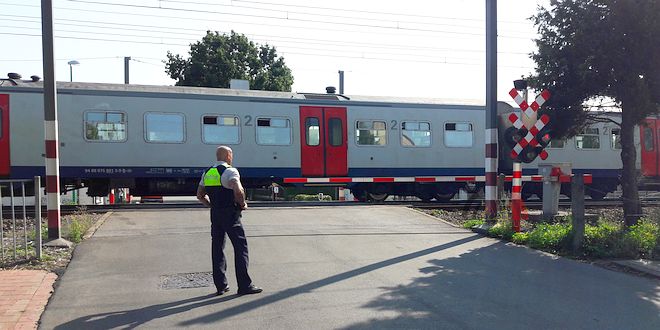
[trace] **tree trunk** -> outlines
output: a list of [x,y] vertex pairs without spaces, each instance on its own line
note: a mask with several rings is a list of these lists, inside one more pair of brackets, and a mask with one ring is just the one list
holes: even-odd
[[638,191],[638,177],[636,167],[636,149],[634,143],[634,134],[635,122],[631,120],[630,116],[626,116],[626,110],[630,111],[632,109],[622,109],[621,140],[622,151],[621,156],[623,166],[621,182],[623,194],[623,205],[625,226],[629,227],[636,224],[642,213],[641,204]]

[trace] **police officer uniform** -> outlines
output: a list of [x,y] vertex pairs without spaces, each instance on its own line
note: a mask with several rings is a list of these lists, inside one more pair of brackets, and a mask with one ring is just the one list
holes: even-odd
[[238,171],[226,163],[221,161],[216,165],[206,170],[199,184],[204,187],[210,201],[212,249],[213,278],[218,294],[228,291],[228,284],[226,276],[226,259],[223,251],[225,244],[225,233],[229,237],[234,249],[236,276],[239,294],[244,293],[251,293],[252,287],[252,281],[248,273],[248,248],[246,236],[241,221],[241,208],[235,204],[234,193],[232,189],[226,188],[231,180],[240,178]]

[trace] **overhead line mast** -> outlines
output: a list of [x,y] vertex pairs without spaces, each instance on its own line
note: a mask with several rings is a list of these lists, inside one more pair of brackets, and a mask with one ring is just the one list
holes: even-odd
[[497,178],[498,166],[498,143],[497,120],[497,0],[486,0],[486,109],[485,113],[486,121],[485,148],[485,218],[487,223],[491,224],[497,219],[498,203]]

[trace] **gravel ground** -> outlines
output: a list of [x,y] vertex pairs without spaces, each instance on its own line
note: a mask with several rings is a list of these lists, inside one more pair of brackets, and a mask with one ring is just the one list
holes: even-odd
[[[444,210],[425,210],[419,210],[461,227],[462,227],[465,222],[476,219],[483,219],[484,214],[484,210],[454,210],[450,211]],[[623,212],[622,208],[587,208],[585,213],[598,215],[599,219],[610,222],[621,223],[623,218]],[[660,223],[660,207],[649,207],[647,208],[643,208],[643,212],[646,218],[654,220]],[[508,219],[511,217],[504,212],[500,212],[499,218]],[[527,224],[523,220],[522,228],[524,232],[526,224],[529,227],[532,224]],[[570,213],[570,209],[563,209],[566,211]]]
[[[28,258],[26,259],[24,250],[25,242],[23,230],[24,225],[23,219],[16,219],[17,254],[17,258],[13,259],[13,243],[12,221],[9,219],[3,219],[2,227],[3,233],[2,247],[4,250],[4,258],[0,257],[0,270],[21,269],[44,270],[55,273],[59,276],[61,276],[70,262],[72,254],[75,248],[75,244],[69,248],[42,247],[42,254],[43,256],[41,261],[35,260],[34,241],[35,224],[34,219],[27,219],[28,247]],[[62,217],[62,237],[69,239],[67,236],[69,225],[74,218],[84,215],[86,220],[86,226],[92,226],[101,218],[102,214],[88,213],[83,210],[81,213]],[[42,223],[46,224],[48,220],[44,218]]]

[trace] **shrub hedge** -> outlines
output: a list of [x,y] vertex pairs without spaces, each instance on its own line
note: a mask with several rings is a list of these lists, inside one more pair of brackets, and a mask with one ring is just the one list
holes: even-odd
[[[582,253],[581,257],[594,258],[630,258],[635,259],[639,258],[660,259],[660,226],[657,221],[653,221],[649,219],[641,219],[637,224],[626,229],[622,225],[604,221],[600,221],[595,225],[586,225]],[[568,223],[557,223],[553,224],[545,223],[536,224],[532,229],[526,232],[514,233],[510,221],[500,221],[489,230],[489,235],[509,240],[517,244],[527,245],[533,248],[554,253],[567,253],[572,233],[572,226]],[[471,228],[475,225],[476,221],[465,222],[465,228]]]

